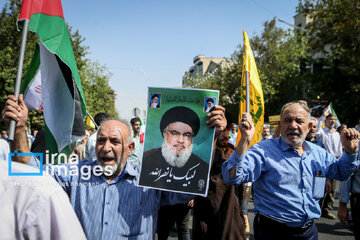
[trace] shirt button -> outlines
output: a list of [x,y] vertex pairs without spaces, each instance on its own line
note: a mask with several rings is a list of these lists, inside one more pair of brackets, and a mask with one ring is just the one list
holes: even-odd
[[108,225],[108,222],[105,222],[105,225]]
[[106,205],[110,205],[110,202],[106,202]]

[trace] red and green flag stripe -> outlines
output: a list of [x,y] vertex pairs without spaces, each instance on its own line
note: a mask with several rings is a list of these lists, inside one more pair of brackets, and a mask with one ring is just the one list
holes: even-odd
[[[18,20],[20,21],[25,20],[29,20],[29,30],[35,32],[39,38],[40,42],[39,53],[40,51],[40,60],[41,86],[34,89],[40,90],[45,122],[47,129],[47,146],[50,152],[61,152],[78,138],[84,135],[84,123],[86,116],[86,107],[80,79],[69,35],[64,19],[61,2],[60,0],[23,0],[22,8]],[[21,88],[25,94],[25,100],[30,90],[31,83],[34,83],[34,76],[38,76],[39,66],[35,64],[30,66],[27,76],[28,78]]]

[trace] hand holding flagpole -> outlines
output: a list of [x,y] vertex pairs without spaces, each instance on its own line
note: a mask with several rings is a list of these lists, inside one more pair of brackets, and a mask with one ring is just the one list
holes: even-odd
[[[18,63],[17,74],[15,84],[15,90],[14,94],[17,98],[19,96],[20,90],[21,81],[23,66],[23,62],[24,58],[26,41],[27,37],[28,27],[29,21],[26,19],[25,18],[23,28],[21,44],[20,49],[20,53]],[[16,123],[14,120],[12,120],[10,121],[9,130],[9,135],[8,139],[11,141],[15,140],[14,139],[14,135]]]

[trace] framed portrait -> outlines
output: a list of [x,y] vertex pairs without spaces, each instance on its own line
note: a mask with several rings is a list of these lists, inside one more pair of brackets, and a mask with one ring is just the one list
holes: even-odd
[[161,107],[161,93],[150,93],[149,96],[149,108],[154,108],[156,109]]
[[210,112],[210,111],[217,103],[217,98],[215,97],[207,96],[206,98],[205,96],[204,105],[204,112]]

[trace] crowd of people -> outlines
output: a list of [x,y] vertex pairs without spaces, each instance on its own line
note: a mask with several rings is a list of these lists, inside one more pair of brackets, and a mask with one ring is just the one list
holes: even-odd
[[[40,177],[22,179],[21,188],[4,188],[16,179],[3,173],[0,178],[0,220],[6,225],[0,224],[0,237],[12,239],[32,238],[47,239],[68,239],[73,237],[79,239],[155,239],[156,231],[159,240],[167,239],[171,229],[176,228],[180,239],[190,239],[189,222],[191,211],[193,216],[192,239],[250,239],[250,224],[248,220],[248,203],[253,193],[255,219],[252,225],[255,239],[318,239],[318,233],[314,219],[322,217],[333,219],[337,218],[332,213],[336,189],[340,191],[338,217],[342,223],[349,221],[348,202],[351,212],[355,239],[360,239],[360,182],[359,127],[349,128],[345,125],[336,126],[337,117],[326,111],[319,120],[311,116],[311,111],[303,100],[285,104],[280,111],[280,120],[275,131],[269,123],[263,126],[262,141],[248,148],[254,134],[255,128],[250,114],[244,113],[239,123],[228,123],[225,117],[225,108],[214,104],[208,114],[208,126],[216,128],[212,158],[210,165],[208,195],[204,197],[183,193],[153,189],[138,186],[143,154],[144,133],[141,129],[141,120],[137,116],[128,121],[111,119],[107,113],[97,113],[94,119],[98,127],[96,131],[86,131],[86,135],[79,140],[74,152],[80,161],[76,163],[64,163],[60,169],[53,165],[40,166],[39,159],[33,156],[13,155],[14,168],[20,172],[30,168],[43,168],[53,176],[41,178],[42,185],[25,189],[25,182],[34,181]],[[16,151],[20,153],[45,152],[45,135],[41,129],[35,137],[29,134],[26,126],[28,111],[21,95],[17,98],[10,94],[1,116],[8,125],[10,119],[16,120],[15,139],[8,142],[6,129],[1,132],[0,147],[0,157],[7,161],[9,153]],[[161,131],[163,135],[163,149],[159,150],[160,157],[168,159],[163,152],[166,145],[179,144],[190,145],[198,129],[181,114],[175,119],[168,120]],[[78,175],[67,175],[74,166],[92,172],[86,180]],[[182,167],[191,157],[191,151],[184,163],[175,167]],[[45,182],[52,183],[53,188],[43,187]],[[1,173],[7,166],[1,162]],[[23,212],[27,214],[13,214],[9,212]],[[40,204],[33,199],[42,199]],[[69,236],[69,230],[74,234]],[[8,209],[22,209],[17,211]]]

